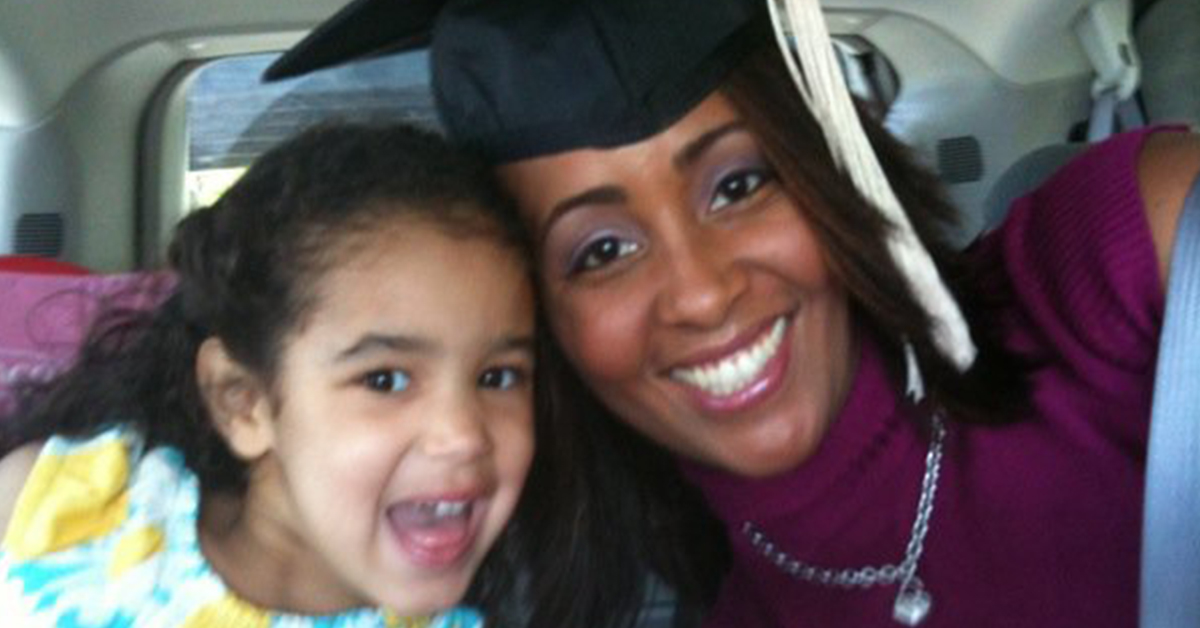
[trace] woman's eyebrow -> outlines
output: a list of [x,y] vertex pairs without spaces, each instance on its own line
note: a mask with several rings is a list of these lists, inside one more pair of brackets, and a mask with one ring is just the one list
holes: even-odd
[[[566,214],[575,209],[588,205],[618,204],[627,201],[627,196],[624,190],[614,185],[603,185],[588,190],[560,201],[553,205],[543,226],[540,240],[544,241],[552,226]],[[672,159],[675,169],[681,169],[692,164],[715,143],[728,134],[743,130],[746,124],[740,119],[736,119],[708,131],[687,143]]]
[[552,226],[565,215],[571,211],[589,205],[621,204],[627,200],[627,195],[620,187],[613,185],[602,185],[562,200],[553,206],[542,228],[541,240],[545,240],[546,234],[550,232]]
[[714,144],[723,137],[731,133],[744,130],[745,126],[743,120],[737,119],[710,130],[687,143],[672,159],[674,167],[681,170],[693,164]]

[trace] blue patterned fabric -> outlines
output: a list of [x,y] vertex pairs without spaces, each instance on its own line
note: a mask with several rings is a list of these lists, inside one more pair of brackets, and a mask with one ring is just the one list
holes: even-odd
[[362,609],[329,616],[289,615],[256,608],[230,592],[201,553],[196,530],[199,501],[198,479],[185,466],[179,452],[163,447],[143,453],[139,438],[127,431],[115,428],[86,439],[53,438],[47,441],[22,491],[0,549],[0,612],[4,625],[25,628],[244,628],[480,628],[483,620],[475,611],[459,607],[433,617],[402,618],[378,609]]

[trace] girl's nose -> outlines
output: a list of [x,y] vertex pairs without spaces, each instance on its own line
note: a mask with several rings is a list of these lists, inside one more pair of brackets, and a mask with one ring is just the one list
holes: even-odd
[[719,233],[706,237],[694,230],[663,249],[661,258],[665,277],[656,304],[660,320],[666,324],[699,327],[717,327],[725,321],[732,305],[747,288],[748,278],[734,255],[724,247]]
[[486,427],[486,418],[483,406],[467,391],[448,393],[448,398],[430,408],[431,414],[424,419],[427,425],[422,437],[422,449],[427,456],[445,458],[471,459],[487,454],[493,445]]

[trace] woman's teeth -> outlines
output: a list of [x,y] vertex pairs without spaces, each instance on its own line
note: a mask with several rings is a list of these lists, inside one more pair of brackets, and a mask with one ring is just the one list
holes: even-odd
[[719,361],[698,367],[673,369],[670,375],[672,379],[698,388],[709,394],[720,396],[729,396],[741,390],[757,379],[767,364],[776,353],[781,345],[787,323],[785,318],[780,317],[766,334],[750,347]]

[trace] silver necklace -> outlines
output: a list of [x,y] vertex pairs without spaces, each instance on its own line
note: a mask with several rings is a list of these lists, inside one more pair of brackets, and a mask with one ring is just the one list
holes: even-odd
[[[909,540],[902,560],[897,564],[852,568],[834,569],[810,564],[796,559],[773,543],[753,522],[747,521],[742,524],[742,531],[754,548],[765,558],[790,577],[809,583],[850,589],[899,584],[899,589],[893,605],[893,620],[907,626],[917,626],[925,620],[932,608],[932,598],[916,573],[934,506],[946,429],[940,411],[934,411],[931,420],[932,439],[925,461],[925,469],[915,518]],[[923,385],[910,348],[905,346],[909,370],[909,394],[917,401],[923,397]]]

